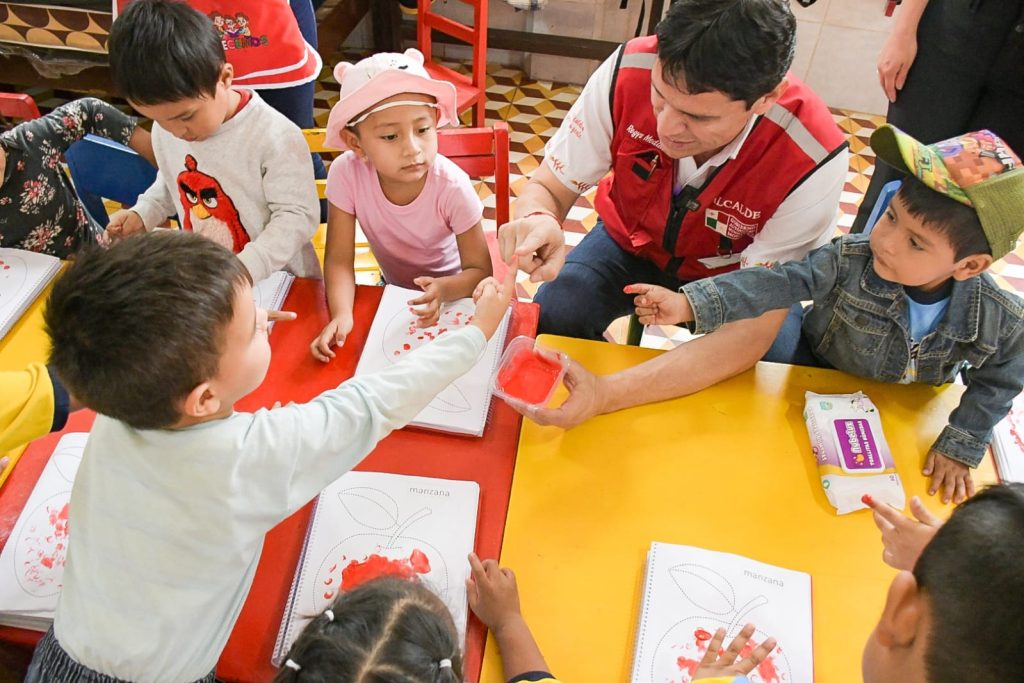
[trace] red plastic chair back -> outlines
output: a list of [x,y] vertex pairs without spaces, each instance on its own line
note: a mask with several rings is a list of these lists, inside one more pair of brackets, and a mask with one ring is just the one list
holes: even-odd
[[[487,34],[488,12],[488,0],[460,0],[474,8],[474,26],[464,25],[431,10],[431,0],[418,0],[417,37],[418,48],[425,58],[425,67],[432,78],[451,82],[456,86],[458,110],[460,114],[467,109],[474,108],[473,126],[483,127],[485,122]],[[472,72],[470,77],[434,62],[432,58],[432,34],[435,30],[469,44],[472,48]]]
[[39,118],[41,114],[33,98],[29,95],[21,93],[0,93],[0,116],[9,118],[26,119],[24,120]]

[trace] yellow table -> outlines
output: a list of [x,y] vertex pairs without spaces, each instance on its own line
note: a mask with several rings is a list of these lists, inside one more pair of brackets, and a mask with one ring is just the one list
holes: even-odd
[[[22,316],[0,341],[0,371],[23,370],[30,362],[46,362],[49,352],[49,340],[45,334],[42,313],[52,287],[52,282],[30,306]],[[3,484],[24,449],[24,445],[4,454],[11,458],[11,463],[5,471],[0,474],[0,487]]]
[[[599,417],[570,431],[523,422],[501,559],[517,573],[523,611],[554,674],[567,683],[628,681],[646,550],[654,540],[730,552],[812,574],[815,678],[820,683],[860,682],[861,647],[879,616],[893,571],[882,563],[880,536],[867,510],[838,517],[823,494],[802,416],[805,391],[844,393],[862,390],[876,403],[908,497],[921,494],[931,509],[948,516],[940,502],[926,496],[926,480],[918,473],[925,453],[959,399],[960,387],[937,388],[881,384],[826,370],[762,363],[753,370],[698,394]],[[610,373],[655,356],[657,351],[541,335],[539,344],[565,351],[595,373]],[[481,682],[502,682],[499,653],[492,637],[488,642]],[[983,483],[997,480],[988,457],[975,477]]]

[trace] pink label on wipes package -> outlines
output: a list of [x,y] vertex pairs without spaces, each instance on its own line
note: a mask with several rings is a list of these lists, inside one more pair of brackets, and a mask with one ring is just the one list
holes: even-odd
[[839,447],[840,463],[843,470],[854,472],[880,472],[885,469],[874,440],[868,420],[859,418],[837,419],[833,420],[836,442]]

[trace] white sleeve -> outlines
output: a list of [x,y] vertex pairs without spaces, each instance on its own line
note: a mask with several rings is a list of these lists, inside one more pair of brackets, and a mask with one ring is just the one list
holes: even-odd
[[263,158],[261,171],[264,194],[270,214],[269,220],[257,237],[243,247],[238,256],[256,282],[283,268],[313,237],[319,225],[319,204],[308,146],[299,129],[291,124],[278,130],[264,131],[268,148]]
[[848,149],[844,148],[818,169],[788,196],[742,254],[741,268],[800,259],[810,251],[827,243],[833,238],[838,218],[839,199],[848,171]]
[[154,124],[151,136],[154,155],[158,163],[157,175],[153,183],[136,201],[130,209],[138,214],[147,230],[151,230],[165,222],[167,218],[176,214],[177,210],[174,199],[168,187],[160,162],[164,161],[168,156],[165,150],[165,141],[168,134],[158,124]]
[[558,179],[568,188],[577,193],[585,192],[607,174],[612,165],[611,146],[613,127],[609,100],[614,72],[619,53],[617,49],[613,54],[604,61],[592,75],[580,95],[567,113],[562,124],[545,146],[545,163]]
[[448,334],[411,353],[393,366],[376,373],[353,378],[305,403],[255,412],[241,439],[240,458],[235,469],[236,480],[241,482],[248,510],[274,524],[304,505],[326,486],[359,463],[392,430],[405,426],[446,386],[472,368],[486,348],[487,341],[479,328],[471,325]]

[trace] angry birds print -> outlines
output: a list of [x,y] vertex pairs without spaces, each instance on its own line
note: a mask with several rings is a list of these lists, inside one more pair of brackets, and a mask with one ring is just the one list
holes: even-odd
[[178,175],[178,184],[181,204],[184,210],[183,223],[185,229],[196,232],[237,253],[251,240],[242,223],[239,214],[233,202],[215,178],[198,170],[197,160],[191,155],[185,155],[185,170]]

